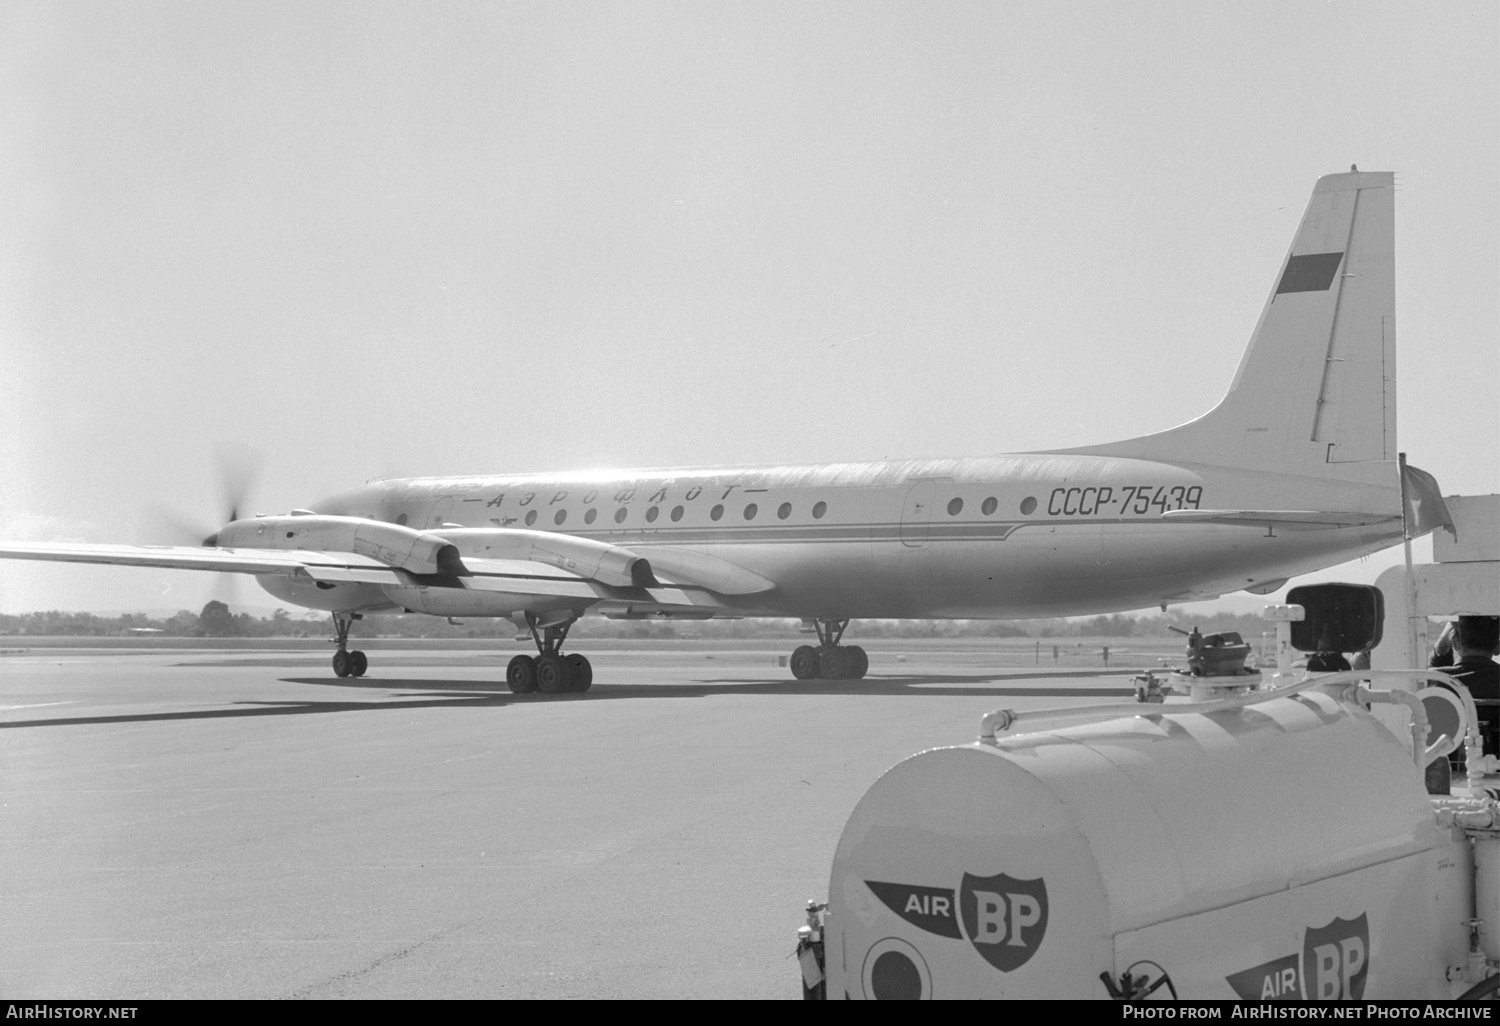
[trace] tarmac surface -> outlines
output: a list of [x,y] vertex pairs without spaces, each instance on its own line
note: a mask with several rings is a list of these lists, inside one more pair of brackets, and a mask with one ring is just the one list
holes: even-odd
[[499,679],[514,648],[497,642],[486,651],[411,650],[369,645],[371,672],[359,680],[333,677],[326,651],[39,648],[0,651],[0,991],[7,998],[800,998],[799,975],[792,953],[806,900],[825,898],[833,851],[852,807],[885,769],[926,747],[971,743],[983,712],[1114,700],[1127,694],[1132,668],[998,669],[976,642],[874,641],[866,680],[794,682],[776,660],[795,644],[618,647],[601,640],[579,647],[595,664],[594,688],[580,696],[513,696]]

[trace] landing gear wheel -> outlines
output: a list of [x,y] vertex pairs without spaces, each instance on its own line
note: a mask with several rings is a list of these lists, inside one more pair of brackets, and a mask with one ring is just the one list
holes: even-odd
[[570,671],[572,684],[571,691],[579,693],[588,691],[592,682],[592,669],[591,664],[587,658],[580,654],[573,654],[565,657]]
[[364,676],[368,668],[368,660],[365,653],[359,650],[348,652],[350,667],[349,673],[356,678]]
[[811,646],[803,645],[795,649],[790,658],[790,668],[795,679],[802,680],[814,679],[820,675],[821,661],[819,651]]
[[865,677],[869,666],[869,658],[865,650],[859,646],[847,646],[844,650],[847,660],[846,679],[861,679]]
[[545,694],[559,694],[569,690],[572,678],[567,661],[563,657],[556,655],[543,655],[536,660],[536,683],[538,690]]
[[845,679],[848,675],[848,657],[845,649],[838,646],[831,646],[822,650],[820,654],[821,670],[820,676],[825,679]]
[[332,669],[339,678],[350,676],[353,671],[351,654],[346,651],[340,650],[333,655],[332,662]]
[[518,694],[534,692],[537,688],[537,673],[536,660],[532,657],[524,655],[517,655],[509,662],[506,673],[506,681],[511,691]]

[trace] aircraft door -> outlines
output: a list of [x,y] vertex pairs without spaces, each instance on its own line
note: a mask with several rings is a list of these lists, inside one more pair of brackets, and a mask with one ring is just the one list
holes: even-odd
[[455,498],[451,496],[442,496],[434,503],[425,520],[425,526],[430,529],[439,527],[446,522],[451,522],[453,509],[455,505]]
[[908,547],[921,547],[927,542],[935,487],[935,483],[930,480],[914,482],[908,492],[903,506],[900,529],[901,542]]

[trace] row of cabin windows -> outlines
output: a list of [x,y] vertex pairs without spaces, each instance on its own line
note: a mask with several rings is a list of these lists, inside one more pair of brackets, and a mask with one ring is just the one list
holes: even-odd
[[[986,516],[994,515],[998,507],[998,499],[992,496],[984,499],[981,504],[981,512]],[[946,506],[949,516],[959,516],[964,506],[964,499],[955,496]],[[788,520],[793,510],[792,502],[784,502],[777,508],[776,515],[781,520]],[[1029,515],[1036,509],[1037,499],[1028,496],[1020,505],[1022,515]],[[748,503],[743,510],[743,518],[747,521],[753,520],[759,513],[758,503]],[[819,500],[812,508],[813,519],[821,519],[827,512],[827,503]],[[660,506],[652,505],[645,512],[646,523],[654,523],[660,516]],[[615,524],[623,524],[628,517],[629,507],[621,506],[614,512]],[[710,519],[717,522],[725,515],[724,504],[715,504],[710,511]],[[668,514],[673,523],[681,520],[685,513],[683,505],[675,505]],[[598,517],[598,508],[591,507],[584,512],[583,523],[592,525]],[[554,515],[554,524],[560,526],[566,522],[569,512],[565,509],[558,509]],[[538,511],[533,509],[526,514],[524,520],[525,526],[533,526],[538,518]],[[397,525],[406,525],[408,517],[405,513],[396,518]]]
[[[788,519],[794,510],[791,502],[784,502],[777,508],[777,517],[782,520]],[[751,503],[744,506],[743,515],[745,520],[753,520],[759,513],[758,503]],[[661,507],[654,505],[647,508],[645,517],[646,523],[654,523],[659,519]],[[822,519],[827,511],[827,503],[819,500],[812,508],[813,519]],[[717,522],[724,516],[725,508],[723,504],[715,504],[709,512],[710,519]],[[623,524],[628,517],[629,507],[621,506],[614,512],[614,523]],[[670,510],[669,517],[672,522],[679,522],[685,514],[685,506],[677,505]],[[567,509],[560,509],[554,515],[554,524],[563,525],[568,517]],[[598,510],[590,507],[584,514],[584,522],[591,525],[597,517]],[[537,520],[537,510],[528,511],[525,522],[529,527]]]
[[[814,519],[822,519],[826,514],[829,505],[822,500],[813,505],[811,512]],[[776,514],[779,519],[787,520],[793,512],[793,504],[784,501],[777,509]],[[758,503],[750,503],[743,508],[744,520],[753,520],[759,513]],[[655,523],[660,515],[660,506],[653,505],[646,510],[645,519],[647,523]],[[724,516],[725,508],[723,504],[715,504],[709,512],[710,519],[717,522]],[[613,520],[617,524],[623,524],[628,517],[629,507],[623,506],[616,509]],[[680,521],[685,513],[685,506],[677,505],[670,510],[669,517],[673,523]],[[593,524],[598,516],[598,508],[590,507],[585,512],[583,518],[585,524]],[[560,509],[555,512],[553,519],[555,525],[563,525],[568,517],[567,509]],[[526,514],[524,524],[529,527],[534,525],[538,518],[538,511],[533,509]],[[395,523],[404,526],[408,521],[408,515],[403,513],[397,516]]]
[[[992,496],[984,499],[981,505],[981,511],[984,516],[994,515],[998,507],[998,499]],[[956,497],[948,502],[947,511],[950,516],[956,516],[964,509],[964,499]],[[1029,515],[1036,509],[1037,501],[1034,497],[1026,497],[1020,505],[1020,512],[1024,515]]]

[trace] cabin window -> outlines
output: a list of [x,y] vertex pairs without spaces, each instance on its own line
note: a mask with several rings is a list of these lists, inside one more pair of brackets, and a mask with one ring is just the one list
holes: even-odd
[[777,513],[778,518],[785,521],[790,515],[792,511],[792,504],[788,502],[784,502],[779,506]]
[[751,520],[758,514],[758,505],[755,503],[750,503],[745,507],[743,515],[745,520]]
[[827,503],[823,501],[819,501],[812,507],[812,516],[816,519],[821,519],[825,514],[827,510]]
[[654,506],[649,507],[646,513],[645,518],[648,523],[654,523],[659,514],[659,507],[652,505]]
[[710,513],[711,520],[716,521],[720,520],[724,512],[724,508],[722,504],[717,504],[712,509]]
[[407,514],[403,513],[398,515],[395,521],[396,524],[403,526],[407,524],[408,518]]
[[992,496],[986,498],[983,502],[981,508],[982,513],[987,516],[992,515],[996,510],[998,506],[998,500]]
[[680,521],[684,513],[684,507],[680,505],[673,507],[670,516],[671,520],[674,522]]
[[563,524],[567,517],[567,513],[566,509],[560,509],[555,513],[554,522],[557,526]]
[[524,523],[528,526],[530,526],[534,524],[537,518],[537,511],[533,509],[527,513]]
[[1030,515],[1036,509],[1037,501],[1035,497],[1026,497],[1020,505],[1020,512],[1024,515]]
[[622,506],[615,512],[614,519],[617,524],[625,522],[629,508]]
[[595,520],[597,516],[597,509],[593,508],[589,508],[584,515],[584,520],[586,524],[592,524]]
[[947,511],[950,516],[956,516],[961,512],[964,504],[962,498],[955,497],[947,504]]

